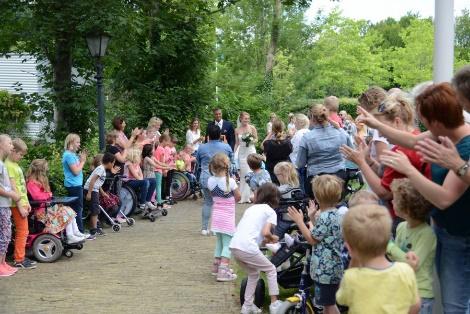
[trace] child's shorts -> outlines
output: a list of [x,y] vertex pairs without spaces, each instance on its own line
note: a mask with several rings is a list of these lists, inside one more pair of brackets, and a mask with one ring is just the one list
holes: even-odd
[[[87,201],[89,208],[90,213],[92,216],[96,216],[99,215],[100,211],[99,203],[100,205],[99,197],[99,193],[95,191],[92,191],[91,194],[91,200],[89,201]],[[84,190],[85,200],[86,198],[86,194],[89,192],[86,190]]]
[[335,305],[336,303],[336,293],[339,287],[339,284],[323,284],[315,282],[314,285],[314,291],[315,303],[318,305],[324,306],[328,306]]

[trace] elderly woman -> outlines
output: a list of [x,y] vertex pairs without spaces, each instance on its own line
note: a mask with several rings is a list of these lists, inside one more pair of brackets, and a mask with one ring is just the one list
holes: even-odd
[[[296,114],[294,118],[296,131],[293,136],[291,140],[292,148],[292,152],[289,157],[292,163],[296,165],[300,142],[303,136],[309,131],[308,126],[309,128],[309,120],[307,116],[303,114]],[[306,166],[301,168],[297,168],[299,179],[300,187],[305,194],[304,187],[306,176]]]
[[[437,164],[431,164],[431,181],[410,163],[406,155],[400,152],[384,152],[381,161],[387,166],[392,168],[408,177],[416,189],[435,206],[431,213],[437,238],[436,265],[441,287],[443,305],[445,313],[467,313],[470,296],[470,234],[470,190],[465,182],[458,177],[464,175],[464,171],[451,171]],[[437,138],[447,136],[455,146],[462,160],[468,160],[470,156],[470,126],[464,123],[463,112],[456,93],[448,83],[432,84],[416,98],[416,110],[421,121],[429,131],[418,135],[413,135],[380,122],[364,110],[362,120],[370,126],[377,129],[393,143],[409,148],[413,148],[419,140],[430,137]]]
[[335,175],[344,180],[346,179],[345,163],[339,149],[343,145],[352,146],[350,138],[344,130],[333,127],[328,120],[328,111],[323,104],[316,104],[311,107],[310,112],[310,122],[312,129],[303,136],[300,142],[297,156],[296,165],[299,170],[307,165],[307,180],[305,183],[305,191],[312,199],[314,198],[311,185],[310,183],[314,176],[324,174],[330,174]]

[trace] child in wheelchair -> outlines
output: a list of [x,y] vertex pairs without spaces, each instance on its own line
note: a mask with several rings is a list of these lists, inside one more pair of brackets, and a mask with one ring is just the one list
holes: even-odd
[[195,191],[196,177],[193,170],[195,165],[196,159],[193,155],[194,149],[192,144],[186,144],[183,149],[179,153],[178,159],[176,162],[176,170],[183,172],[188,179],[191,187],[191,191]]

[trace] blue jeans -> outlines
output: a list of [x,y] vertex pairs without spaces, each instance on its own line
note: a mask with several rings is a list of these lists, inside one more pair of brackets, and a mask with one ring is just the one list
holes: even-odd
[[304,195],[306,195],[305,188],[305,183],[307,174],[306,173],[306,167],[301,167],[303,168],[297,168],[297,170],[299,181],[299,186],[302,191]]
[[149,182],[146,180],[131,180],[127,181],[127,184],[137,192],[137,189],[139,189],[139,204],[141,205],[146,203],[147,191],[148,193],[149,186]]
[[419,314],[433,314],[433,312],[434,298],[421,298],[421,304]]
[[84,228],[82,219],[83,205],[83,187],[81,186],[76,186],[74,187],[65,187],[69,196],[72,197],[78,197],[78,199],[74,202],[68,205],[75,211],[76,214],[76,217],[75,217],[78,228],[81,233],[84,233]]
[[213,201],[210,190],[207,188],[202,188],[203,197],[204,199],[202,209],[202,230],[208,230],[208,226],[210,217],[212,211]]
[[443,309],[445,314],[460,314],[469,313],[470,287],[470,237],[462,237],[450,235],[446,230],[434,225],[437,240],[436,253],[436,268],[439,279],[441,289]]
[[156,183],[156,179],[154,178],[145,178],[146,182],[147,180],[149,184],[146,197],[146,202],[150,202],[152,198],[154,191],[155,193]]

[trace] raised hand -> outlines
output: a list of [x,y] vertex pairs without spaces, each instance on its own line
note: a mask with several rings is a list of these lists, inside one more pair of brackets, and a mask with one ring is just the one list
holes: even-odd
[[363,108],[361,106],[357,106],[357,110],[359,115],[357,119],[358,122],[362,122],[366,124],[368,126],[374,128],[378,128],[378,126],[382,123],[378,120],[371,114]]
[[399,151],[395,152],[391,151],[384,151],[380,158],[381,163],[395,170],[396,171],[401,173],[406,176],[409,176],[411,172],[415,169],[411,163],[408,158],[403,152]]
[[294,207],[290,206],[289,208],[288,206],[288,216],[298,225],[302,223],[303,221],[303,215],[299,210]]
[[439,139],[441,143],[440,144],[433,140],[429,138],[424,139],[419,141],[415,146],[415,148],[422,157],[422,160],[425,162],[437,164],[444,168],[449,169],[455,171],[466,163],[462,160],[453,142],[447,137],[440,136]]

